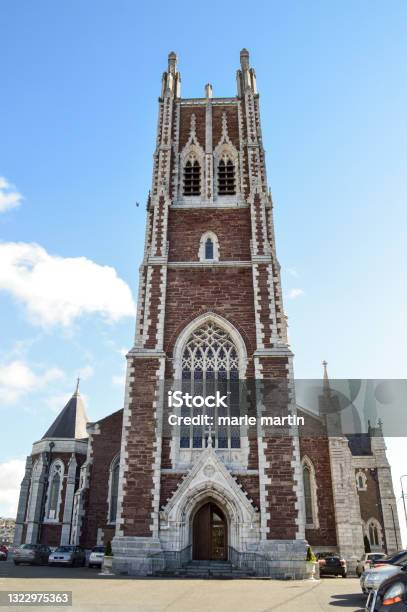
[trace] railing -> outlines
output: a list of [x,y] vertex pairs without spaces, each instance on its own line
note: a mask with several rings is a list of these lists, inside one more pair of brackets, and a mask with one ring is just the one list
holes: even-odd
[[153,574],[159,571],[166,570],[175,570],[182,567],[186,563],[191,560],[192,544],[179,551],[163,551],[151,555],[151,573]]
[[184,564],[191,560],[192,549],[192,545],[189,545],[180,551],[164,551],[164,556],[166,568],[174,569],[179,568]]
[[234,567],[252,572],[259,576],[266,576],[270,575],[270,569],[267,560],[264,556],[254,552],[240,552],[231,546],[228,546],[228,558]]

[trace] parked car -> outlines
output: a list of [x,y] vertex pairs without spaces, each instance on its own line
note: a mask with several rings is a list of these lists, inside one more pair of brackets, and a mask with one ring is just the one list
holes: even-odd
[[386,556],[384,558],[373,561],[373,567],[379,567],[383,565],[404,565],[407,561],[407,550],[402,550],[392,555]]
[[399,573],[389,578],[383,582],[377,590],[374,590],[369,593],[365,608],[366,612],[384,612],[390,610],[407,612],[407,572],[405,568]]
[[0,560],[6,561],[8,557],[9,550],[8,550],[7,546],[3,545],[0,545]]
[[86,555],[85,551],[82,547],[78,546],[64,545],[66,546],[60,546],[53,552],[49,555],[48,564],[52,565],[84,566],[86,563]]
[[347,573],[347,567],[346,560],[340,557],[337,553],[329,552],[316,553],[319,566],[320,576],[326,575],[330,575],[341,576],[346,579]]
[[369,569],[376,563],[374,562],[379,562],[385,558],[387,554],[379,552],[372,552],[370,553],[365,553],[362,558],[358,560],[356,568],[356,573],[359,578],[365,570]]
[[373,590],[377,590],[381,586],[384,581],[393,576],[402,572],[403,565],[389,564],[382,564],[382,565],[366,570],[362,575],[360,579],[360,583],[363,593],[367,594]]
[[104,546],[95,546],[92,550],[89,557],[89,561],[88,564],[89,568],[96,567],[101,567],[103,563],[104,555],[104,550],[105,552]]
[[14,564],[18,565],[21,563],[27,563],[32,565],[36,565],[47,564],[50,551],[49,547],[41,544],[25,544],[18,548],[17,548],[14,554]]

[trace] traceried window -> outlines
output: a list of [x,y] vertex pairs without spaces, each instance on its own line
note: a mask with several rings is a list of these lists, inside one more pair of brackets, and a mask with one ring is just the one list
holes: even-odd
[[52,466],[50,472],[50,476],[48,492],[48,498],[47,515],[46,515],[49,520],[58,520],[59,507],[60,503],[60,495],[62,482],[63,470],[63,466],[61,462],[55,462]]
[[183,192],[185,196],[196,196],[200,195],[201,170],[199,162],[195,159],[192,158],[187,161],[184,166],[184,188]]
[[194,414],[206,414],[213,418],[214,428],[208,428],[200,425],[192,426],[181,426],[180,439],[180,447],[198,449],[207,447],[210,435],[212,447],[221,449],[234,448],[240,448],[240,426],[218,425],[218,418],[222,416],[226,417],[239,416],[239,361],[236,347],[228,333],[213,322],[207,322],[192,333],[184,349],[182,357],[182,393],[190,393],[194,396],[201,395],[205,397],[209,395],[215,395],[218,390],[221,396],[228,395],[227,406],[190,408],[184,405],[181,409],[181,416],[194,416]]
[[368,534],[369,540],[371,547],[377,547],[381,546],[381,530],[380,523],[376,519],[372,518],[367,523]]
[[306,524],[313,524],[313,501],[312,496],[311,473],[310,468],[306,465],[304,465],[303,468],[304,496],[305,502],[305,512]]
[[220,160],[218,167],[218,195],[233,195],[236,193],[235,180],[235,168],[234,164],[232,160],[224,158]]
[[372,524],[370,524],[369,529],[369,537],[370,543],[371,545],[375,545],[377,546],[379,542],[378,537],[378,531],[376,526]]
[[110,489],[109,512],[109,522],[113,524],[116,520],[117,508],[118,495],[119,479],[120,461],[118,456],[112,463],[110,471]]

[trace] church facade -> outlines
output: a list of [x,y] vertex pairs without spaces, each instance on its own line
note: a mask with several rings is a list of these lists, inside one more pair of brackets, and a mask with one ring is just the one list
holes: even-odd
[[[268,187],[255,71],[249,66],[249,53],[241,50],[236,97],[215,98],[208,83],[203,98],[181,98],[176,55],[171,53],[162,80],[152,185],[148,200],[144,256],[140,271],[135,344],[128,353],[124,408],[95,423],[88,423],[78,389],[43,438],[33,446],[21,487],[15,543],[32,542],[81,544],[86,547],[112,542],[114,572],[145,576],[160,572],[173,573],[194,560],[223,562],[258,576],[304,577],[307,544],[317,551],[336,551],[347,559],[351,570],[369,543],[372,550],[395,551],[401,544],[390,468],[381,429],[371,427],[366,435],[352,439],[344,435],[328,435],[330,390],[325,370],[324,395],[314,412],[299,407],[296,403],[292,353],[289,346],[274,233],[272,197]],[[193,422],[194,407],[182,405],[176,425],[169,425],[168,389],[204,396],[221,389],[230,402],[207,410],[211,423]],[[272,413],[273,396],[268,393],[266,384],[280,381],[279,400],[290,420],[283,434],[262,426],[262,417]],[[241,386],[255,381],[255,391],[251,393],[254,423],[237,426],[230,417],[241,413]],[[295,418],[302,415],[312,426],[312,433],[297,426]]]

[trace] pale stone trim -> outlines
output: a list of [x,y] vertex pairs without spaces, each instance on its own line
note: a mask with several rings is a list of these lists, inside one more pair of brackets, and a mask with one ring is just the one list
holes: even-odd
[[32,449],[32,455],[35,455],[50,451],[49,450],[49,443],[53,442],[55,446],[53,448],[53,454],[62,453],[75,453],[85,455],[87,454],[88,440],[80,441],[82,440],[66,439],[48,438],[34,443]]
[[[116,525],[116,517],[112,522],[111,517],[112,490],[113,473],[118,463],[120,465],[120,453],[117,453],[114,457],[110,464],[109,469],[108,485],[107,508],[107,512],[106,523],[112,525]],[[118,507],[115,511],[117,512]]]
[[[199,245],[198,256],[201,263],[205,263],[213,266],[213,264],[219,262],[220,254],[219,241],[216,234],[211,231],[207,231],[201,236]],[[209,238],[212,242],[213,246],[213,258],[208,260],[205,256],[205,252],[206,242]]]
[[[45,508],[44,523],[60,523],[60,508],[62,500],[62,492],[65,480],[65,467],[64,463],[61,459],[57,458],[52,463],[49,470],[48,482],[48,486],[46,494],[46,501]],[[56,467],[61,466],[60,475],[60,481],[58,495],[57,507],[55,517],[49,517],[50,495],[51,490],[52,486],[52,482],[54,477],[57,472]]]
[[202,452],[198,460],[170,498],[160,514],[161,519],[160,538],[164,550],[180,550],[191,543],[193,517],[199,508],[205,503],[211,499],[218,503],[221,508],[225,513],[229,534],[228,540],[231,546],[241,551],[257,549],[260,537],[259,530],[259,514],[252,502],[237,483],[213,449],[209,447]]
[[[306,455],[302,459],[301,466],[303,471],[306,466],[308,468],[310,475],[311,500],[312,508],[312,523],[305,523],[305,529],[319,529],[319,523],[318,500],[318,488],[314,465],[311,459]],[[304,494],[304,502],[305,500],[305,492]]]
[[356,472],[355,476],[356,484],[358,491],[366,491],[367,489],[367,480],[366,473],[362,470],[361,469]]
[[204,260],[197,262],[169,262],[167,265],[168,268],[198,268],[207,267],[211,268],[218,267],[237,267],[250,268],[252,265],[250,261],[238,261],[240,262],[226,261]]
[[74,454],[72,454],[68,465],[68,471],[66,479],[65,502],[64,506],[63,523],[61,533],[60,545],[69,544],[72,524],[72,519],[74,499],[76,480],[77,461]]

